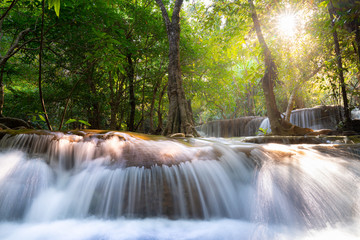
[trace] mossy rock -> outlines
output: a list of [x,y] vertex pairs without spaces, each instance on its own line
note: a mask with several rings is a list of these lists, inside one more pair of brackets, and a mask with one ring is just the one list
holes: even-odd
[[16,128],[23,127],[27,129],[30,129],[31,127],[28,123],[21,119],[15,118],[5,117],[1,117],[0,120],[0,124],[4,125],[8,128],[12,129]]

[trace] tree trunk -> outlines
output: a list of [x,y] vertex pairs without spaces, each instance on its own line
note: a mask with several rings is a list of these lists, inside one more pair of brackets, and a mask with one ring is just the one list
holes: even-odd
[[158,91],[159,86],[160,88],[162,78],[159,78],[155,85],[153,89],[152,99],[151,100],[149,114],[149,133],[153,134],[154,133],[154,111],[155,101],[156,95]]
[[[302,80],[298,80],[296,85],[292,92],[288,101],[285,117],[285,120],[289,122],[290,120],[291,113],[293,109],[297,93],[301,86],[303,84],[307,81],[309,80],[317,74],[324,66],[325,65],[322,65],[316,69],[310,74],[309,74],[301,79]],[[299,69],[302,73],[305,71],[299,68]]]
[[252,83],[249,83],[249,85],[247,85],[247,91],[246,95],[247,103],[247,116],[255,116],[255,111],[254,113],[255,108],[254,103],[254,87]]
[[127,57],[127,65],[126,69],[127,77],[129,84],[129,94],[130,112],[128,126],[128,130],[130,131],[134,131],[135,129],[134,123],[135,121],[135,114],[136,102],[134,90],[134,80],[135,72],[134,65],[131,54],[128,54]]
[[355,35],[355,39],[357,47],[358,62],[358,66],[360,66],[360,26],[356,26]]
[[285,120],[289,122],[290,122],[291,113],[294,107],[294,105],[296,94],[298,90],[298,86],[296,86],[294,90],[292,92],[289,98],[287,107],[285,115]]
[[267,114],[269,119],[272,132],[275,135],[303,135],[307,133],[313,131],[310,129],[302,128],[295,126],[288,122],[282,119],[279,111],[276,104],[276,100],[273,89],[275,81],[277,78],[277,69],[275,63],[272,58],[270,50],[267,45],[264,38],[261,30],[260,23],[258,19],[255,7],[252,0],[248,0],[250,6],[252,18],[256,32],[258,40],[260,44],[263,51],[264,58],[265,64],[265,71],[264,75],[262,79],[262,87],[264,92],[266,103],[267,110]]
[[266,43],[262,33],[260,25],[254,5],[252,0],[248,0],[251,9],[251,13],[258,40],[259,40],[263,52],[265,63],[265,73],[262,79],[262,86],[264,93],[266,101],[267,112],[269,119],[272,131],[275,134],[279,134],[281,131],[281,118],[280,113],[277,108],[276,101],[273,89],[274,83],[277,77],[277,71],[276,66],[272,58],[271,53]]
[[155,134],[159,134],[163,131],[163,127],[162,110],[162,101],[166,91],[167,85],[168,84],[165,84],[159,96],[158,107],[157,111],[158,119],[158,124],[157,128],[155,132],[157,133]]
[[4,84],[3,79],[4,69],[5,65],[3,65],[2,67],[1,65],[0,74],[0,117],[3,117],[3,113],[4,101]]
[[111,130],[115,130],[116,129],[117,119],[117,115],[118,109],[117,107],[118,105],[115,99],[114,83],[114,79],[112,75],[111,71],[108,72],[108,77],[110,92],[110,102],[109,100],[110,108],[110,128]]
[[344,107],[345,123],[346,124],[351,122],[350,113],[349,109],[345,82],[343,73],[342,60],[337,32],[335,26],[333,14],[333,7],[331,1],[328,5],[328,10],[331,22],[332,28],[333,38],[335,47],[336,59],[338,70],[338,74],[339,76],[341,89]]
[[[90,103],[88,110],[88,119],[92,129],[100,129],[100,105],[98,101],[94,101],[92,96],[92,101]],[[94,82],[94,78],[95,64],[91,62],[88,62],[89,66],[86,80],[90,88],[91,95],[95,97],[98,93],[96,87],[96,83]]]
[[59,127],[59,129],[57,130],[61,131],[63,124],[66,114],[68,106],[70,102],[70,100],[75,89],[77,85],[80,81],[80,78],[74,85],[72,88],[70,93],[66,101],[65,107],[62,115],[61,121]]
[[42,92],[42,55],[43,51],[44,25],[44,16],[45,2],[46,1],[42,0],[42,8],[41,27],[41,36],[40,41],[39,60],[39,80],[38,78],[39,94],[40,100],[44,114],[46,122],[47,125],[49,130],[52,131],[52,128],[50,124],[49,119],[47,114],[44,100]]
[[199,136],[194,127],[194,122],[191,116],[190,110],[188,107],[182,82],[180,60],[180,51],[179,47],[180,37],[180,12],[183,0],[176,0],[173,11],[172,17],[170,21],[167,11],[162,1],[163,0],[156,0],[162,12],[163,19],[165,23],[169,42],[169,55],[168,78],[168,92],[169,104],[168,121],[162,135],[167,135],[181,132],[187,135]]

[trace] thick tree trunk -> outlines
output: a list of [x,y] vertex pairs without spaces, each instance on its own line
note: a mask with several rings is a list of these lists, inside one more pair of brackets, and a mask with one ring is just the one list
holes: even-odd
[[277,108],[276,101],[273,89],[274,83],[277,77],[277,71],[276,66],[272,59],[271,53],[266,43],[262,33],[260,25],[254,5],[252,0],[248,0],[251,9],[251,13],[255,28],[257,36],[263,51],[265,63],[265,73],[262,79],[262,86],[264,93],[266,101],[267,112],[269,119],[272,131],[275,134],[279,134],[281,126],[281,118],[280,113]]
[[333,14],[333,7],[331,1],[328,5],[328,10],[331,22],[332,28],[333,37],[335,48],[336,57],[338,70],[342,95],[343,103],[344,107],[345,123],[349,123],[351,122],[349,106],[348,105],[348,100],[347,98],[346,87],[343,73],[342,60],[337,32],[335,26]]
[[262,87],[264,92],[266,103],[267,110],[267,114],[269,119],[272,132],[275,135],[303,135],[307,133],[313,131],[310,129],[305,129],[295,126],[281,118],[281,116],[276,104],[276,100],[273,89],[275,81],[277,78],[277,69],[275,63],[272,58],[271,53],[266,43],[261,30],[260,23],[258,19],[255,7],[252,0],[248,0],[250,5],[251,13],[258,40],[262,48],[265,62],[265,71],[264,75],[262,79]]
[[163,19],[166,26],[169,44],[169,55],[168,78],[168,88],[169,108],[167,124],[163,132],[163,135],[167,135],[180,132],[188,135],[199,136],[195,129],[193,120],[186,100],[182,82],[180,62],[180,51],[179,47],[180,37],[180,12],[183,0],[176,0],[174,7],[171,22],[162,0],[156,0],[162,12]]

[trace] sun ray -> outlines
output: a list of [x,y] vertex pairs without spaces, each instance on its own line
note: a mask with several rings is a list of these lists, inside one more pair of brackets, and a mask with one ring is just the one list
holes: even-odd
[[291,37],[295,35],[296,31],[297,22],[296,21],[296,17],[294,14],[286,13],[288,14],[283,14],[278,17],[278,21],[277,26],[278,29],[281,34],[287,37]]

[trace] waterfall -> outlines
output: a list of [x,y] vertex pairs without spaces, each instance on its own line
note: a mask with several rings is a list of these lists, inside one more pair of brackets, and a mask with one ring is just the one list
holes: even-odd
[[117,132],[79,135],[47,132],[41,135],[31,134],[5,135],[0,142],[0,239],[177,239],[313,239],[317,237],[338,236],[349,239],[357,239],[360,235],[360,149],[359,145],[340,145],[336,144],[318,145],[245,144],[232,141],[209,139],[194,139],[186,141],[177,141],[165,139],[142,139],[136,136]]
[[[196,128],[201,134],[202,136],[213,137],[229,137],[254,136],[262,133],[259,130],[260,128],[267,132],[271,132],[269,119],[264,117],[242,117],[235,119],[231,119],[211,121]],[[293,110],[290,117],[290,122],[295,125],[306,128],[310,128],[314,130],[325,129],[330,129],[335,130],[341,120],[342,108],[338,106],[315,106],[317,107]],[[357,118],[360,112],[356,109],[352,111],[352,117]]]
[[[337,126],[341,120],[342,108],[338,106],[319,106],[312,108],[308,108],[293,110],[290,117],[290,121],[291,123],[300,127],[309,128],[314,129],[312,130],[329,129],[336,130]],[[259,127],[271,133],[270,123],[268,118],[265,118]],[[356,112],[353,112],[353,116],[355,116]]]
[[249,116],[247,117],[242,117],[234,119],[219,120],[207,122],[207,123],[197,127],[197,131],[199,131],[203,136],[218,137],[229,137],[252,136],[256,136],[260,125],[264,119],[264,117],[259,117]]

